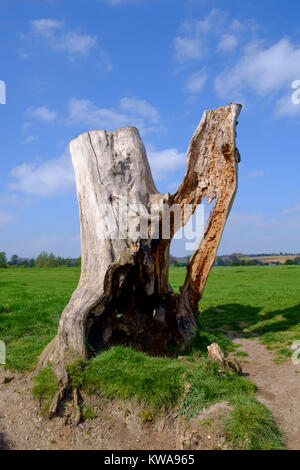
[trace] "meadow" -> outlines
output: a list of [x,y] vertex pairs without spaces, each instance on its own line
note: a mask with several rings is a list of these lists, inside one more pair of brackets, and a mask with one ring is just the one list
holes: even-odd
[[[201,313],[199,320],[198,343],[208,335],[208,345],[216,338],[225,350],[232,351],[232,344],[227,338],[228,331],[233,331],[249,338],[256,337],[269,349],[274,351],[274,362],[286,361],[292,354],[291,346],[293,342],[300,339],[300,266],[241,266],[239,267],[214,267],[210,275],[202,299],[199,305]],[[177,293],[184,277],[184,268],[170,269],[170,278],[173,288]]]
[[[180,412],[188,418],[197,415],[200,410],[222,400],[228,401],[233,408],[225,423],[226,442],[234,448],[259,449],[281,449],[285,447],[284,440],[270,412],[255,397],[256,387],[248,378],[229,373],[221,374],[218,365],[206,358],[206,346],[215,341],[226,351],[243,357],[243,351],[235,351],[237,347],[228,337],[228,331],[251,338],[257,338],[274,352],[274,361],[286,361],[291,353],[290,345],[300,337],[300,266],[244,266],[240,267],[215,267],[210,274],[203,298],[200,303],[199,328],[189,351],[185,352],[185,360],[153,357],[133,349],[116,346],[88,361],[78,361],[69,366],[69,374],[72,385],[85,393],[98,394],[101,400],[117,399],[124,400],[133,400],[143,405],[145,419],[151,421],[159,411],[180,405]],[[24,372],[35,367],[39,354],[56,333],[61,312],[67,303],[79,279],[80,268],[0,269],[0,337],[7,345],[7,368]],[[57,388],[57,382],[52,369],[47,367],[35,379],[34,395],[42,402],[45,414]],[[170,267],[170,282],[177,293],[184,280],[185,269]],[[183,395],[187,380],[190,387],[189,394]],[[92,410],[84,411],[86,415],[94,415]]]
[[[235,348],[225,334],[228,330],[241,332],[248,337],[257,337],[270,349],[274,350],[274,360],[279,361],[286,360],[291,353],[290,345],[296,340],[300,340],[300,266],[245,266],[240,267],[215,267],[210,274],[200,307],[199,329],[192,349],[204,351],[207,345],[216,340],[224,350],[231,351]],[[20,269],[0,269],[0,339],[6,343],[7,351],[7,367],[21,371],[34,368],[39,354],[56,333],[60,315],[78,282],[81,268],[36,268]],[[170,282],[177,293],[184,280],[185,268],[176,268],[170,267]]]

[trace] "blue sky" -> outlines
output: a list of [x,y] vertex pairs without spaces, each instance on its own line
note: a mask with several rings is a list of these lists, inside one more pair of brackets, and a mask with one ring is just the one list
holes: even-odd
[[[241,102],[244,107],[239,120],[237,142],[242,158],[237,196],[221,242],[219,253],[300,252],[299,136],[300,132],[300,106],[292,103],[292,82],[300,79],[300,3],[271,0],[257,1],[165,0],[16,0],[0,0],[0,77],[7,85],[7,102],[0,106],[1,137],[0,208],[0,250],[25,256],[35,256],[42,250],[53,251],[58,255],[74,257],[80,255],[79,222],[73,173],[68,152],[68,142],[82,132],[97,128],[115,129],[127,125],[138,126],[145,143],[156,183],[161,192],[173,192],[184,174],[188,143],[201,118],[203,110],[218,107],[232,101]],[[176,240],[171,251],[177,255],[184,254],[184,243]]]

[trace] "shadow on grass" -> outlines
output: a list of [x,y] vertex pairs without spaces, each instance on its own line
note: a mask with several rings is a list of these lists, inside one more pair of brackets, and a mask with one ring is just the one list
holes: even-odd
[[261,307],[256,307],[239,304],[224,304],[209,308],[201,312],[198,321],[199,328],[195,337],[192,348],[204,352],[211,342],[217,342],[225,352],[232,352],[236,347],[231,340],[232,335],[229,333],[234,332],[234,338],[249,337],[259,337],[264,344],[274,344],[281,345],[300,338],[300,303],[296,305],[282,310],[276,310],[269,312],[264,312]]

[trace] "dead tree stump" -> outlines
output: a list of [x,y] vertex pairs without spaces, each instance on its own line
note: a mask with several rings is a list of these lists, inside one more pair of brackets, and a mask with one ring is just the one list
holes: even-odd
[[[175,194],[160,194],[155,187],[144,146],[137,129],[133,127],[127,127],[111,132],[100,130],[84,133],[70,143],[70,147],[75,173],[81,225],[82,264],[80,281],[61,317],[57,335],[40,356],[38,370],[51,362],[62,386],[67,380],[64,364],[69,356],[88,357],[113,344],[131,345],[153,354],[166,354],[168,347],[188,344],[194,334],[199,302],[210,270],[213,265],[225,223],[230,211],[237,188],[237,166],[239,155],[235,142],[236,132],[236,122],[241,109],[239,104],[231,104],[205,112],[189,146],[186,175]],[[180,295],[173,292],[168,282],[169,248],[174,233],[187,219],[189,215],[184,215],[184,205],[189,204],[193,212],[206,196],[207,203],[215,200],[203,237],[188,264],[186,278]],[[161,235],[163,215],[174,205],[179,206],[183,211],[179,222],[171,212],[170,221],[170,232],[167,238]],[[120,227],[120,214],[125,206],[129,207],[128,227]],[[156,234],[149,221],[149,214],[155,220]],[[142,236],[142,225],[148,236]]]

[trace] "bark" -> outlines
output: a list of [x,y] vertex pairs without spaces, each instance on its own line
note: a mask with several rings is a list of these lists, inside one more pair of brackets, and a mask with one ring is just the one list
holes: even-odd
[[[236,121],[241,109],[241,105],[231,104],[216,110],[205,111],[188,149],[187,171],[181,184],[174,194],[160,194],[154,184],[145,149],[137,129],[133,127],[127,127],[111,132],[101,130],[84,133],[70,143],[70,147],[75,173],[81,225],[82,270],[79,283],[61,317],[57,335],[40,356],[38,370],[51,362],[63,386],[67,380],[64,364],[75,355],[87,358],[113,344],[131,345],[153,354],[164,354],[173,346],[185,346],[192,338],[195,330],[198,306],[208,275],[213,264],[221,237],[237,188],[237,164],[240,158],[235,144],[236,130]],[[191,203],[193,212],[205,197],[208,203],[215,200],[203,237],[188,264],[186,278],[180,295],[173,292],[168,282],[169,249],[172,238],[176,230],[187,221],[188,216],[184,215],[179,222],[171,215],[170,236],[166,239],[162,239],[162,218],[167,208],[177,203],[182,208]],[[110,237],[114,231],[120,231],[119,207],[126,197],[131,209],[129,223],[130,233],[122,237]],[[158,239],[152,234],[148,218],[153,209],[160,230]],[[139,232],[142,224],[146,229],[149,237],[144,240]],[[144,208],[141,220],[138,212],[137,206]]]

